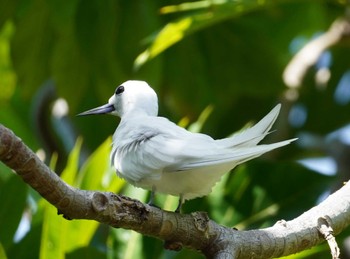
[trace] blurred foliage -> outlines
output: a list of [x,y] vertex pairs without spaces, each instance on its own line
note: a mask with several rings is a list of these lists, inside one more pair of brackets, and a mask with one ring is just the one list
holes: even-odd
[[[297,143],[273,152],[239,167],[231,174],[227,174],[208,197],[196,199],[184,204],[184,213],[203,209],[217,222],[227,226],[248,229],[271,226],[278,219],[290,220],[316,204],[328,193],[338,188],[350,173],[349,132],[339,133],[350,121],[349,42],[342,42],[330,48],[308,72],[301,86],[291,92],[282,80],[283,71],[290,60],[302,46],[328,29],[337,18],[347,15],[347,2],[342,0],[326,1],[269,0],[211,1],[207,0],[188,2],[178,0],[166,1],[135,0],[131,1],[93,0],[89,1],[25,0],[0,0],[0,122],[10,128],[45,159],[69,183],[82,189],[115,191],[144,201],[149,197],[147,192],[126,184],[116,176],[109,163],[110,136],[119,122],[106,116],[78,118],[74,114],[105,103],[117,85],[129,79],[147,80],[158,93],[161,114],[194,131],[201,131],[217,138],[222,138],[261,118],[278,102],[282,103],[281,115],[274,128],[278,130],[269,136],[267,142],[304,135]],[[164,250],[161,242],[128,230],[115,229],[89,221],[68,221],[59,216],[54,208],[28,187],[5,166],[0,165],[0,258],[202,258],[196,252],[185,249],[177,253]],[[335,168],[320,168],[313,172],[295,161],[326,156],[334,160]],[[321,245],[289,258],[330,258],[327,245]],[[162,207],[172,211],[176,208],[177,198],[159,195],[156,202]],[[317,81],[318,73],[327,71],[331,77],[321,84]],[[350,231],[345,231],[337,239],[341,245]],[[338,174],[330,176],[319,174],[324,169]],[[342,246],[343,259],[349,248]]]

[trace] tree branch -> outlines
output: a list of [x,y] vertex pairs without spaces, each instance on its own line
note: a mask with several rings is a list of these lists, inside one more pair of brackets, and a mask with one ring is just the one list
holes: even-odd
[[21,178],[53,205],[68,219],[91,219],[118,228],[131,229],[145,235],[152,236],[165,241],[166,249],[178,250],[184,247],[200,251],[209,258],[270,258],[283,256],[299,252],[323,242],[326,238],[331,239],[329,233],[337,235],[350,224],[350,184],[347,184],[320,204],[291,221],[279,221],[272,227],[259,230],[239,231],[222,226],[209,219],[205,212],[195,212],[187,215],[164,211],[130,198],[112,193],[80,190],[66,184],[52,171],[11,131],[0,124],[0,160],[15,171]]

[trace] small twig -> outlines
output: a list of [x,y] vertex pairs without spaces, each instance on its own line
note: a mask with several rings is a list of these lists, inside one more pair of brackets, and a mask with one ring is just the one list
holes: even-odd
[[333,22],[328,31],[316,38],[307,43],[292,59],[289,63],[284,71],[283,75],[283,79],[286,85],[291,88],[296,88],[301,86],[303,79],[310,67],[314,65],[318,60],[322,53],[326,50],[335,45],[345,38],[350,36],[350,23],[348,19],[342,18]]
[[327,241],[331,251],[332,259],[339,259],[340,254],[340,250],[333,234],[333,229],[331,226],[331,219],[327,216],[323,216],[325,217],[320,217],[318,220],[318,229],[326,241]]

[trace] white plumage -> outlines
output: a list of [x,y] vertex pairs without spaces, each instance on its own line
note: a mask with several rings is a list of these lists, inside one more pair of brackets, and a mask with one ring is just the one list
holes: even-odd
[[281,104],[279,104],[257,124],[250,128],[229,138],[215,140],[204,134],[190,132],[162,117],[158,117],[158,104],[157,95],[145,81],[127,81],[117,88],[114,95],[110,98],[107,104],[80,114],[84,115],[108,113],[122,117],[121,121],[114,134],[111,160],[119,176],[135,186],[180,197],[180,207],[183,200],[191,199],[209,194],[212,188],[220,179],[223,175],[238,165],[274,149],[286,145],[296,139],[292,139],[272,144],[257,145],[269,132],[279,113]]

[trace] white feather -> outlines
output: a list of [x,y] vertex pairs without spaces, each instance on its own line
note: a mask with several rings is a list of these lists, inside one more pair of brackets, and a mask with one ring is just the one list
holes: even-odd
[[279,113],[281,105],[279,104],[256,125],[244,131],[229,138],[214,140],[209,135],[189,132],[166,119],[157,116],[157,97],[153,89],[149,87],[147,83],[140,81],[128,81],[122,84],[125,90],[119,95],[115,94],[109,99],[109,104],[114,106],[115,110],[112,114],[121,116],[121,121],[113,137],[113,146],[111,154],[111,160],[116,169],[119,176],[136,186],[168,194],[181,196],[185,199],[191,199],[209,194],[217,181],[227,172],[242,163],[257,157],[269,151],[286,145],[295,140],[293,139],[266,145],[257,145],[269,132]]
[[216,141],[222,146],[227,147],[250,146],[255,145],[261,141],[269,132],[269,131],[276,120],[278,116],[281,106],[282,105],[278,104],[262,119],[256,124],[252,127],[248,129],[229,138],[221,139]]
[[167,119],[158,116],[158,105],[157,96],[153,89],[144,81],[127,81],[118,87],[114,95],[109,100],[107,104],[79,114],[84,115],[108,113],[121,117],[121,121],[114,134],[111,160],[119,175],[135,186],[168,194],[179,196],[183,199],[191,199],[205,195],[211,192],[212,187],[219,181],[222,175],[234,168],[238,165],[279,147],[285,146],[296,139],[293,139],[271,144],[257,145],[269,132],[279,113],[281,105],[278,105],[258,123],[250,128],[229,138],[214,140],[208,135],[197,133],[192,133],[178,126]]

